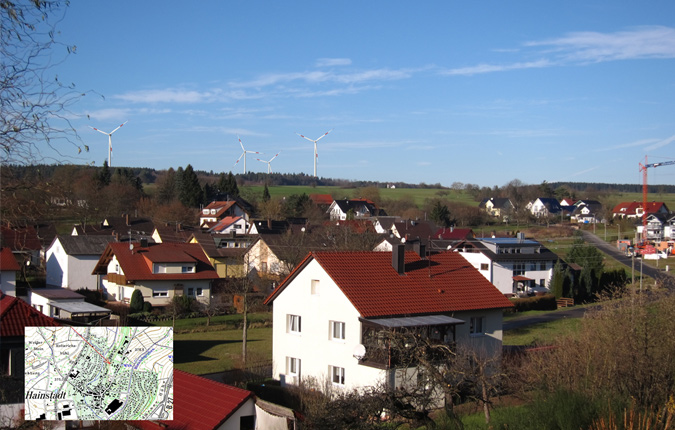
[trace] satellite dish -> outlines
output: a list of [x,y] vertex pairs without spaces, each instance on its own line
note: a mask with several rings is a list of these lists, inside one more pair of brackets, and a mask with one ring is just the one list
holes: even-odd
[[364,345],[363,344],[360,344],[356,345],[353,351],[353,357],[360,361],[361,360],[365,357],[366,353],[366,349]]

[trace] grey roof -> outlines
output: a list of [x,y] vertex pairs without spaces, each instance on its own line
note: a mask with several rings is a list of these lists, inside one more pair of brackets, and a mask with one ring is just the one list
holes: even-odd
[[57,235],[55,239],[59,241],[68,255],[94,255],[98,256],[102,255],[108,243],[116,241],[112,235],[100,236],[81,236]]
[[[489,239],[472,239],[463,241],[457,243],[454,248],[462,250],[462,248],[471,249],[482,253],[492,261],[508,262],[509,261],[556,261],[560,259],[559,256],[542,245],[538,242],[532,240],[524,239],[526,241],[533,242],[540,245],[538,253],[495,253],[482,242]],[[518,245],[517,239],[509,239],[500,244],[509,244]],[[489,238],[490,241],[494,242],[496,238]],[[530,242],[528,245],[532,245]]]
[[429,315],[425,316],[405,317],[391,318],[369,319],[361,319],[363,321],[389,328],[410,327],[426,326],[449,325],[463,324],[465,321],[455,318],[443,315]]
[[63,288],[48,288],[46,289],[36,289],[32,290],[32,293],[46,298],[52,300],[67,300],[71,301],[78,300],[84,300],[84,296],[73,291]]
[[109,309],[95,305],[82,301],[59,301],[61,302],[52,303],[51,306],[64,310],[71,313],[100,313],[102,312],[109,313],[113,312]]

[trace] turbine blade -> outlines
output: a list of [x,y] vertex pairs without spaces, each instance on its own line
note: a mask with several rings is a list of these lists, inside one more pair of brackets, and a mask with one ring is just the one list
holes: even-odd
[[303,135],[296,132],[297,135],[311,142],[313,142],[315,141]]
[[238,135],[237,137],[238,139],[243,151],[244,151],[245,154],[246,152],[246,151],[242,142],[240,138],[239,137]]
[[234,164],[235,167],[241,159],[245,154],[245,151],[244,154],[243,152],[241,156],[240,154],[240,156]]
[[330,130],[329,131],[325,133],[316,140],[317,142],[321,139],[327,135],[332,131],[335,129],[332,129]]
[[128,122],[129,121],[125,121],[124,123],[120,125],[112,131],[109,133],[112,134]]
[[280,150],[280,152],[274,155],[274,157],[271,157],[273,158],[269,160],[269,162],[273,161],[281,152]]
[[94,130],[106,135],[109,135],[109,133],[107,133],[94,127],[88,126]]

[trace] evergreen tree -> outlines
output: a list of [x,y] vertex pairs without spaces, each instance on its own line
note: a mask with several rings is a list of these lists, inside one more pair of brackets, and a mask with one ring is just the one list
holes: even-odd
[[141,290],[135,289],[132,294],[130,302],[130,312],[133,313],[142,312],[144,309],[144,300]]
[[271,198],[267,185],[265,183],[262,198],[263,202],[268,202]]
[[232,173],[233,172],[229,172],[227,180],[227,187],[225,191],[228,194],[232,197],[238,197],[239,195],[239,191],[236,179]]
[[436,201],[432,209],[430,216],[431,220],[443,227],[449,227],[452,225],[452,221],[450,218],[450,212],[447,206],[440,201]]
[[553,271],[552,277],[550,283],[550,289],[557,299],[563,297],[564,290],[565,276],[565,272],[564,272],[561,260],[558,260],[555,265]]
[[165,204],[169,203],[176,199],[177,199],[177,183],[176,172],[173,168],[169,168],[166,173],[166,174],[158,184],[157,197],[160,203]]
[[203,202],[203,192],[196,174],[190,164],[188,164],[182,174],[179,192],[179,199],[186,207],[199,207]]
[[98,181],[99,189],[109,185],[111,182],[112,173],[111,172],[107,160],[104,160],[103,165],[96,178],[97,183]]

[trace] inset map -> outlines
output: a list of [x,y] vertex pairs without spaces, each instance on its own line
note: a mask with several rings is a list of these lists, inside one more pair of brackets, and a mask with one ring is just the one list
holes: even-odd
[[173,332],[171,327],[25,327],[25,420],[173,420]]

